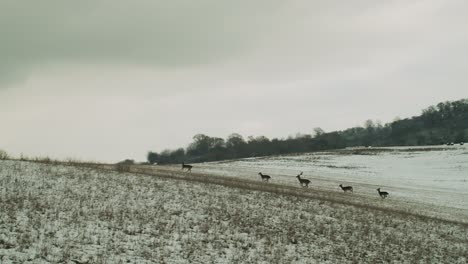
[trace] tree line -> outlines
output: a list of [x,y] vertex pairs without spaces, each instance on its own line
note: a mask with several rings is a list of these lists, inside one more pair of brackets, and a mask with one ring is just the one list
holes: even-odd
[[423,110],[421,115],[403,119],[399,119],[383,125],[368,119],[362,127],[355,127],[340,131],[326,132],[319,128],[315,128],[313,134],[302,134],[282,139],[275,138],[271,139],[263,136],[245,138],[239,134],[233,133],[226,138],[212,137],[202,134],[198,134],[193,137],[193,142],[186,148],[179,148],[175,150],[165,150],[159,153],[151,151],[147,153],[147,161],[152,164],[156,163],[160,164],[189,163],[212,161],[284,154],[310,152],[360,146],[401,146],[434,145],[463,142],[468,138],[468,98],[463,100],[442,102],[434,106],[429,107]]

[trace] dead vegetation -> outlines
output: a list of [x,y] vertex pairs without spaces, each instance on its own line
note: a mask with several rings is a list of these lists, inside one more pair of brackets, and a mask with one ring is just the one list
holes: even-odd
[[[466,225],[402,212],[362,205],[350,205],[324,193],[306,192],[301,188],[295,188],[298,192],[272,184],[239,183],[233,179],[218,179],[209,175],[183,174],[168,170],[158,172],[158,177],[131,173],[114,173],[112,165],[102,166],[110,171],[89,168],[2,160],[0,167],[0,262],[5,263],[36,263],[40,261],[55,263],[272,263],[384,263],[392,262],[413,263],[465,263],[468,259],[468,234]],[[142,173],[150,167],[133,166],[130,170]]]

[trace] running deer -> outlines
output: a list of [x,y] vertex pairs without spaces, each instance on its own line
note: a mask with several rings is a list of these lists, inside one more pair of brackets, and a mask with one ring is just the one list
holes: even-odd
[[265,175],[260,172],[259,173],[260,177],[261,175],[262,181],[264,181],[268,182],[269,181],[271,177],[269,175]]
[[341,184],[339,185],[344,192],[348,192],[348,191],[353,193],[353,187],[351,186],[344,186]]
[[308,187],[308,185],[310,182],[310,180],[306,179],[301,179],[301,177],[300,177],[303,173],[302,171],[300,174],[295,177],[297,177],[299,181],[301,186],[304,187]]
[[184,161],[182,164],[182,170],[187,169],[188,173],[189,171],[190,173],[193,166],[191,165],[184,164]]
[[380,191],[380,188],[377,189],[377,190],[379,194],[382,199],[386,198],[389,194],[389,193],[384,191]]

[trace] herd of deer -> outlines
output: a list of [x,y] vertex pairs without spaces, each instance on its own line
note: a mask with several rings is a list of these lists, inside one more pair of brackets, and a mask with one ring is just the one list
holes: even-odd
[[[307,188],[310,182],[310,180],[301,178],[303,172],[302,172],[296,176],[298,179],[301,186]],[[338,186],[345,192],[349,192],[353,193],[353,187],[351,186],[344,186],[341,184]],[[386,198],[389,194],[388,192],[384,191],[380,191],[380,188],[377,189],[379,195],[382,199]],[[260,171],[259,174],[261,176],[262,180],[268,182],[271,178],[271,176],[263,174]]]
[[[303,172],[302,172],[296,176],[298,179],[301,186],[304,187],[308,188],[308,186],[311,181],[310,180],[301,178]],[[341,184],[338,186],[345,192],[349,192],[353,193],[353,187],[351,186],[344,186]],[[263,174],[259,171],[260,178],[261,176],[262,181],[267,182],[271,179],[271,176]],[[380,188],[377,189],[379,195],[382,199],[386,198],[389,194],[388,192],[384,191],[380,191]],[[182,163],[182,170],[188,169],[186,170],[190,173],[193,166]]]

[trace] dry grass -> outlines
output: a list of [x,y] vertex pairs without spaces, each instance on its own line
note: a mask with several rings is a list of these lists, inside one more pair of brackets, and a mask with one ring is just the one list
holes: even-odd
[[[271,183],[266,184],[259,180],[254,180],[243,178],[220,176],[212,174],[192,172],[190,173],[182,173],[179,167],[169,166],[158,166],[134,165],[129,168],[128,172],[136,173],[146,175],[154,175],[162,178],[175,179],[204,183],[216,184],[233,188],[237,188],[267,192],[284,195],[290,195],[305,199],[314,199],[347,205],[382,211],[386,213],[409,215],[416,217],[427,219],[432,219],[465,225],[468,227],[468,212],[461,210],[455,212],[451,209],[430,205],[426,205],[404,201],[388,200],[384,202],[380,199],[371,199],[367,196],[358,194],[348,195],[344,195],[340,192],[325,190],[314,188],[305,189],[279,183]],[[98,168],[106,170],[116,170],[115,165],[97,165]]]
[[[466,225],[379,208],[367,207],[363,204],[351,206],[324,194],[308,194],[300,195],[280,186],[248,183],[243,185],[234,179],[217,179],[208,175],[201,180],[202,175],[157,170],[167,178],[100,170],[90,168],[11,161],[0,161],[0,263],[72,263],[76,261],[82,263],[336,263],[386,263],[390,262],[407,263],[465,263],[468,259],[468,232]],[[143,172],[151,167],[134,166],[131,170]],[[176,180],[170,177],[178,177],[184,180]]]

